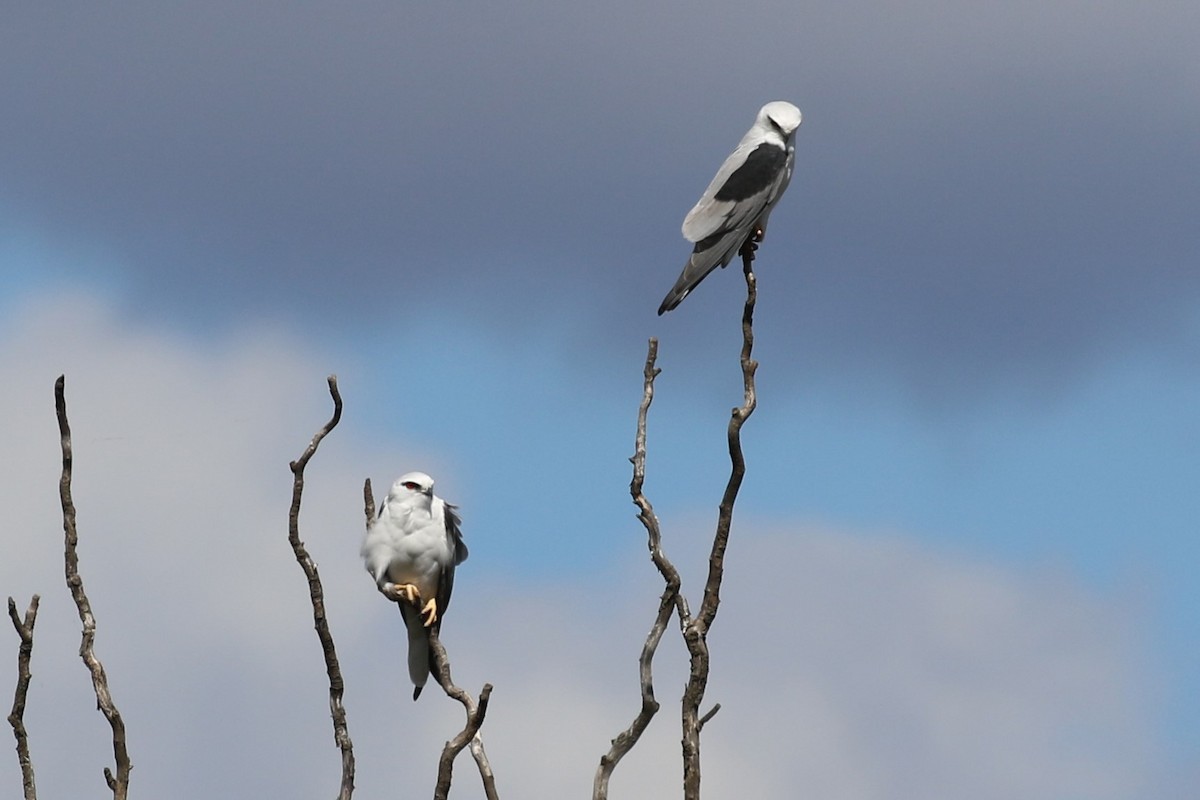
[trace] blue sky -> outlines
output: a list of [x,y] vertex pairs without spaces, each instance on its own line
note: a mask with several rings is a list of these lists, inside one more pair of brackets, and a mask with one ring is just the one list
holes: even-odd
[[[786,98],[802,108],[795,177],[760,254],[756,352],[760,408],[743,433],[749,469],[731,552],[731,589],[814,603],[783,613],[729,600],[730,646],[757,634],[808,680],[790,701],[825,758],[764,779],[763,797],[819,788],[829,797],[953,796],[989,780],[999,796],[1190,796],[1200,744],[1200,594],[1194,578],[1200,529],[1200,227],[1198,9],[1165,1],[1126,7],[1080,3],[753,3],[493,6],[210,4],[185,10],[148,3],[9,11],[0,46],[0,328],[10,442],[6,504],[18,510],[0,590],[17,598],[60,593],[54,542],[56,480],[51,385],[65,370],[79,452],[82,539],[92,543],[102,634],[109,609],[112,659],[144,606],[189,559],[224,574],[223,554],[250,549],[223,589],[262,600],[239,609],[238,658],[171,637],[171,617],[222,606],[223,594],[175,599],[145,625],[187,655],[160,665],[193,688],[180,699],[149,676],[123,687],[143,730],[210,704],[224,673],[269,676],[310,645],[286,553],[274,551],[292,460],[328,413],[324,376],[338,373],[347,413],[311,467],[312,544],[321,544],[365,685],[384,684],[393,621],[358,571],[356,486],[424,468],[462,509],[472,556],[458,580],[459,658],[475,681],[509,679],[523,717],[495,697],[497,738],[532,735],[566,704],[596,740],[562,756],[562,775],[509,780],[532,795],[585,787],[600,747],[628,720],[608,709],[634,697],[614,676],[632,666],[657,588],[626,491],[646,339],[661,339],[647,486],[673,549],[696,577],[726,472],[724,424],[740,393],[738,324],[744,289],[735,269],[713,274],[672,314],[653,314],[688,253],[678,224],[763,102]],[[760,765],[731,738],[739,722],[771,730],[770,701],[741,684],[734,652],[716,686],[744,704],[710,746],[714,784]],[[92,707],[73,690],[72,616],[47,605],[44,690]],[[533,684],[504,610],[529,615],[561,641]],[[150,788],[194,767],[167,736],[138,765]],[[892,652],[898,625],[924,657],[859,679],[862,665]],[[294,725],[325,749],[319,674],[305,678],[317,709]],[[1020,744],[1045,735],[1048,763],[1023,778]],[[55,718],[37,719],[50,786],[74,787],[45,752]],[[986,697],[1041,711],[991,724]],[[267,792],[287,789],[248,762],[233,772]],[[387,714],[437,714],[398,691]],[[628,789],[674,780],[634,763]],[[268,720],[301,713],[264,690]],[[946,652],[962,658],[964,676],[940,682]],[[360,730],[386,731],[367,703],[358,709]],[[973,722],[933,714],[960,699]],[[586,639],[573,620],[609,610]],[[515,582],[528,605],[488,594]],[[895,740],[930,743],[900,760]],[[960,606],[972,637],[942,615]],[[66,752],[97,754],[83,735]],[[421,715],[436,743],[445,725]]]

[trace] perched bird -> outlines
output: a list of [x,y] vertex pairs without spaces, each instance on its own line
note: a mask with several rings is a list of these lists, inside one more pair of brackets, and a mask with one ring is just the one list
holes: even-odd
[[675,308],[714,268],[726,266],[750,238],[756,243],[762,240],[771,210],[786,189],[792,175],[794,159],[794,135],[803,120],[798,107],[784,101],[774,101],[761,108],[753,125],[721,167],[701,198],[687,215],[682,226],[683,236],[696,245],[679,278],[658,309],[658,315]]
[[408,633],[408,669],[414,686],[413,700],[418,698],[430,674],[430,630],[438,631],[450,600],[456,566],[468,558],[468,550],[463,540],[456,508],[433,494],[434,479],[422,472],[410,472],[397,479],[379,511],[377,518],[368,528],[360,551],[367,570],[375,580],[381,593],[398,604]]

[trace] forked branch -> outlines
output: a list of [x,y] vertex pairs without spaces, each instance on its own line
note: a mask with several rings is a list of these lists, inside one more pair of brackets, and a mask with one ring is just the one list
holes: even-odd
[[21,642],[18,655],[18,678],[12,709],[7,719],[12,727],[17,743],[16,747],[21,768],[24,800],[36,800],[36,789],[33,766],[28,746],[28,737],[23,718],[31,675],[30,665],[33,646],[33,635],[40,598],[35,593],[22,621],[18,613],[14,599],[8,597],[8,613]]
[[327,380],[334,407],[332,417],[315,435],[299,459],[289,464],[294,477],[292,501],[289,516],[289,542],[308,582],[315,626],[323,653],[330,686],[329,701],[335,741],[341,752],[342,770],[338,800],[350,800],[354,787],[355,761],[343,703],[344,685],[334,643],[325,611],[322,585],[317,568],[299,537],[298,523],[304,482],[304,469],[322,441],[337,425],[341,418],[342,403],[335,376],[331,375]]
[[660,707],[654,695],[652,663],[659,644],[668,624],[673,611],[678,611],[682,620],[689,617],[685,600],[680,593],[681,580],[678,572],[662,550],[659,523],[652,506],[643,491],[645,474],[647,414],[653,399],[654,381],[661,370],[656,367],[658,340],[651,337],[643,373],[644,381],[643,397],[639,408],[634,456],[630,459],[634,469],[629,492],[639,511],[638,517],[647,531],[647,541],[652,560],[665,581],[665,586],[655,618],[639,657],[639,678],[641,690],[641,707],[630,726],[612,740],[610,750],[602,756],[594,778],[593,800],[607,800],[609,779],[617,765],[637,743]]
[[494,777],[480,738],[479,731],[484,721],[493,686],[489,683],[484,683],[477,703],[470,694],[453,683],[448,655],[438,636],[437,629],[430,629],[431,671],[447,695],[461,703],[466,713],[466,721],[463,729],[452,739],[446,742],[439,760],[438,776],[434,794],[434,800],[444,800],[448,799],[452,778],[453,762],[461,751],[469,745],[480,774],[486,797],[490,800],[498,800]]
[[741,252],[747,291],[742,320],[743,341],[740,358],[744,389],[743,405],[732,409],[727,432],[728,448],[731,464],[731,473],[719,509],[718,523],[709,562],[709,572],[698,620],[706,632],[715,619],[720,601],[719,593],[723,576],[724,556],[729,538],[734,507],[745,473],[745,462],[740,440],[740,430],[756,408],[755,374],[758,364],[752,357],[753,341],[753,314],[757,298],[756,281],[752,268],[756,246],[752,241],[747,241]]
[[720,590],[724,572],[724,558],[730,534],[734,507],[745,472],[745,465],[740,438],[740,429],[756,408],[755,375],[758,363],[751,358],[753,343],[753,313],[756,301],[756,281],[752,268],[756,244],[748,239],[741,251],[747,294],[742,320],[743,341],[740,358],[744,389],[743,405],[732,409],[727,434],[731,471],[719,510],[717,527],[709,560],[709,570],[701,606],[696,618],[685,624],[683,634],[690,658],[689,678],[685,688],[682,704],[684,779],[684,800],[700,800],[700,731],[719,708],[719,704],[701,717],[699,709],[704,699],[709,671],[709,654],[706,635],[716,617],[720,601]]
[[60,435],[62,458],[62,471],[60,481],[60,497],[65,537],[65,572],[66,582],[76,606],[83,627],[80,654],[91,675],[99,709],[110,723],[116,770],[115,776],[107,766],[104,770],[105,779],[116,800],[126,800],[128,789],[129,775],[132,767],[126,746],[125,726],[111,696],[104,667],[94,652],[96,622],[78,568],[76,513],[71,491],[73,457],[71,435],[64,394],[65,376],[60,376],[55,383],[56,412]]
[[753,345],[753,313],[756,300],[756,283],[752,268],[756,244],[748,239],[741,250],[747,293],[742,320],[743,339],[740,358],[744,389],[743,404],[733,409],[726,434],[732,469],[719,508],[718,519],[709,560],[709,569],[699,613],[693,617],[681,588],[680,576],[663,551],[658,520],[643,490],[645,473],[647,416],[653,397],[658,340],[650,339],[644,370],[644,388],[638,418],[635,453],[631,460],[634,468],[630,491],[645,530],[651,557],[666,584],[657,613],[639,660],[642,706],[631,725],[613,740],[609,752],[602,757],[594,779],[593,800],[606,800],[609,780],[616,764],[634,747],[659,707],[653,692],[652,661],[673,610],[678,617],[689,658],[689,675],[681,703],[682,747],[685,800],[700,800],[700,733],[721,707],[718,703],[702,715],[699,710],[704,698],[710,667],[707,633],[717,615],[724,570],[724,557],[729,541],[733,511],[746,469],[740,441],[740,430],[756,407],[754,376],[758,364],[751,357]]

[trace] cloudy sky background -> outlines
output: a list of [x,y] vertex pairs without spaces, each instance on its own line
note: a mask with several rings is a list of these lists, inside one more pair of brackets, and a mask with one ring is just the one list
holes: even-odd
[[[660,590],[626,491],[646,338],[660,336],[662,373],[651,418],[648,490],[693,595],[727,468],[723,427],[741,392],[737,363],[740,275],[716,273],[665,319],[653,314],[687,255],[678,224],[763,101],[789,98],[803,110],[795,176],[758,261],[759,409],[743,434],[750,469],[737,514],[708,695],[724,709],[705,730],[705,787],[714,796],[1130,798],[1195,796],[1200,745],[1200,545],[1200,148],[1199,8],[1187,3],[773,3],[724,4],[316,5],[210,3],[185,10],[149,3],[8,9],[0,33],[0,412],[4,440],[0,595],[42,595],[27,723],[42,793],[60,797],[100,791],[110,744],[77,652],[79,626],[62,580],[53,379],[64,372],[75,439],[82,570],[101,627],[97,644],[129,728],[135,793],[148,797],[333,795],[337,779],[320,659],[301,576],[286,544],[289,463],[330,413],[324,376],[338,374],[346,415],[311,464],[301,533],[321,566],[343,666],[362,797],[431,792],[437,749],[459,727],[459,707],[436,694],[410,702],[398,621],[360,569],[361,483],[424,468],[462,509],[471,550],[444,633],[463,686],[497,685],[485,733],[502,794],[521,797],[586,796],[598,756],[637,709],[636,658]],[[663,714],[613,781],[613,796],[662,796],[679,784],[674,700],[684,677],[682,648],[669,641],[658,660]],[[16,634],[0,661],[0,688],[15,684]],[[15,756],[0,760],[0,786],[20,786]],[[480,794],[465,762],[457,783],[464,798]]]

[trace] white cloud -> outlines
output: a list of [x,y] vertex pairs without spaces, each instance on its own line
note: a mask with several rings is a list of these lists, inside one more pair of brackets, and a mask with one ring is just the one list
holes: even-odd
[[[33,591],[43,594],[27,718],[40,788],[46,796],[80,796],[102,790],[100,769],[110,761],[107,732],[76,654],[79,628],[62,582],[52,381],[64,370],[75,444],[82,570],[99,622],[97,645],[128,726],[135,793],[148,797],[333,795],[338,765],[326,709],[326,684],[303,582],[285,540],[291,480],[287,467],[330,413],[321,354],[270,331],[250,331],[216,349],[125,325],[103,306],[78,298],[35,302],[10,324],[1,347],[4,505],[8,510],[0,588],[23,605]],[[1094,798],[1146,796],[1157,764],[1151,686],[1132,609],[1073,586],[1068,576],[1015,571],[927,550],[902,537],[741,523],[731,548],[722,610],[711,638],[714,668],[708,697],[724,707],[704,734],[704,783],[711,796],[862,798],[951,797]],[[475,693],[486,679],[497,686],[484,735],[504,797],[587,796],[598,757],[637,710],[636,660],[661,588],[639,545],[617,566],[548,583],[497,574],[477,556],[464,567],[445,633],[459,683]],[[410,702],[398,621],[370,586],[357,560],[362,476],[386,476],[423,456],[394,443],[391,455],[358,439],[346,422],[310,464],[301,531],[321,570],[344,673],[361,796],[425,794],[432,785],[440,746],[461,724],[460,708],[433,691]],[[677,695],[685,674],[682,648],[669,632],[656,668],[661,714],[612,782],[612,796],[670,796],[679,784]],[[16,636],[0,635],[0,691],[14,685]],[[471,762],[459,762],[456,797],[481,796]],[[19,786],[16,758],[0,759],[0,786]],[[696,559],[699,545],[692,541],[680,564]]]

